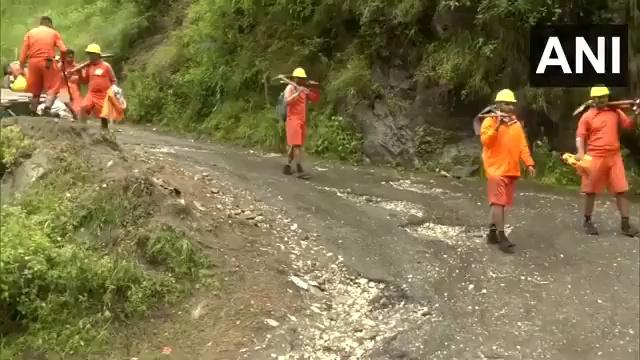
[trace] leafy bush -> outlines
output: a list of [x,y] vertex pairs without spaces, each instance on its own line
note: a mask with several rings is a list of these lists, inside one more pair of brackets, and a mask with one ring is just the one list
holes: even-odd
[[311,153],[319,156],[332,157],[340,160],[359,161],[361,158],[362,137],[358,134],[346,123],[344,118],[338,116],[334,116],[329,113],[325,113],[310,125],[309,150]]
[[[194,282],[200,282],[208,262],[184,235],[170,228],[147,228],[145,224],[148,216],[150,194],[141,183],[129,187],[117,182],[107,186],[94,182],[96,171],[78,159],[68,157],[61,165],[38,183],[11,206],[2,208],[2,223],[0,229],[0,312],[2,315],[0,332],[13,349],[39,351],[59,354],[91,350],[104,344],[109,335],[109,323],[143,315],[157,306],[174,300]],[[107,244],[99,240],[106,227],[120,230],[118,235]]]
[[559,185],[573,187],[577,186],[580,182],[580,178],[575,169],[572,167],[564,163],[561,159],[561,154],[550,151],[549,147],[547,143],[542,143],[541,146],[538,146],[533,156],[536,163],[537,175],[537,179],[541,182],[546,184]]
[[0,177],[6,170],[11,169],[16,166],[21,159],[29,155],[34,149],[33,142],[26,137],[24,135],[18,127],[14,126],[10,126],[0,129]]

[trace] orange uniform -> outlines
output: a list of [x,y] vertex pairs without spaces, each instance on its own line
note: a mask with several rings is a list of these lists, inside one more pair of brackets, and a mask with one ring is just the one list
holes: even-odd
[[624,165],[620,151],[619,132],[619,126],[626,128],[633,128],[634,123],[623,111],[606,108],[602,109],[592,108],[579,119],[576,136],[583,139],[586,144],[586,151],[593,159],[589,170],[589,174],[582,177],[581,191],[585,193],[602,193],[606,186],[611,193],[623,193],[629,190],[625,172]]
[[82,109],[88,114],[93,114],[94,117],[99,118],[109,89],[111,86],[116,84],[116,77],[110,64],[102,60],[98,60],[97,62],[87,66],[84,71],[84,76],[88,84],[88,92],[82,103]]
[[24,38],[19,61],[23,67],[28,62],[29,72],[27,80],[28,86],[28,91],[38,98],[45,90],[48,96],[54,96],[58,94],[60,83],[58,67],[54,59],[57,47],[63,54],[67,50],[59,33],[53,29],[46,26],[41,25],[27,32]]
[[493,117],[488,117],[483,122],[480,131],[480,135],[483,148],[483,163],[488,182],[488,196],[490,204],[506,206],[512,205],[515,188],[515,181],[521,176],[520,167],[520,159],[529,167],[535,164],[531,156],[524,131],[520,122],[503,123],[496,132],[500,120]]
[[[82,103],[82,95],[80,90],[81,78],[80,74],[77,72],[72,73],[67,76],[67,80],[65,83],[65,78],[61,71],[61,77],[60,94],[68,97],[71,104],[71,107],[76,114],[78,114],[80,110]],[[64,65],[64,70],[62,66],[59,68],[66,71],[72,69],[78,65],[72,60],[67,60]]]
[[[319,101],[320,95],[318,89],[312,88],[307,95],[304,91],[297,96],[286,104],[287,108],[286,131],[288,146],[300,146],[304,145],[307,130],[306,127],[307,105],[308,101],[315,102]],[[288,85],[285,91],[285,99],[286,99],[293,95],[298,90],[292,85]]]

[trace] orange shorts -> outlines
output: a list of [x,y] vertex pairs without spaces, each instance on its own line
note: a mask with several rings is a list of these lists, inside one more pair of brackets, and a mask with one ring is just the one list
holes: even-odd
[[490,205],[509,206],[513,204],[513,200],[515,191],[515,183],[517,179],[516,177],[501,176],[503,177],[489,177],[487,182],[488,198]]
[[78,84],[73,82],[69,81],[69,86],[67,87],[63,80],[59,93],[59,99],[64,102],[70,104],[75,114],[79,114],[83,101],[82,95]]
[[603,193],[606,186],[608,191],[615,194],[627,192],[629,188],[625,172],[623,160],[621,154],[617,154],[604,157],[595,157],[592,155],[592,161],[589,170],[589,175],[582,176],[581,191],[584,193]]
[[300,146],[304,145],[305,140],[306,136],[306,124],[299,121],[291,120],[287,120],[286,125],[286,132],[287,142],[289,146]]
[[57,64],[55,61],[47,62],[46,59],[30,59],[28,62],[28,72],[27,83],[28,91],[35,96],[38,97],[44,92],[49,96],[54,96],[58,94],[60,88],[61,82],[60,80],[61,74]]
[[88,115],[92,116],[96,118],[100,118],[100,114],[101,114],[105,99],[106,99],[106,94],[97,93],[91,94],[93,93],[88,93],[83,99],[81,107],[84,112]]

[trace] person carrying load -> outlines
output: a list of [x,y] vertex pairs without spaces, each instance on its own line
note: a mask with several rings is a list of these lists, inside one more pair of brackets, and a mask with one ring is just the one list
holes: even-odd
[[310,89],[306,87],[308,84],[307,75],[304,69],[300,68],[296,68],[292,75],[293,79],[286,88],[284,92],[284,101],[286,105],[286,136],[289,147],[288,162],[284,167],[283,172],[288,175],[294,174],[291,165],[295,160],[296,166],[297,177],[303,179],[308,179],[310,176],[304,170],[301,164],[303,153],[303,147],[306,139],[307,129],[307,109],[308,101],[314,102],[318,102],[320,97],[319,90],[315,88]]
[[[618,209],[621,217],[621,233],[627,236],[632,237],[639,235],[638,229],[629,223],[629,202],[626,196],[629,188],[625,173],[625,169],[620,149],[619,132],[620,127],[630,129],[634,128],[635,122],[621,110],[607,105],[610,93],[608,88],[604,86],[593,86],[590,91],[593,106],[581,116],[576,133],[576,141],[577,153],[574,160],[581,162],[588,154],[590,158],[589,171],[582,174],[581,191],[585,196],[583,211],[584,217],[583,227],[586,234],[591,235],[598,235],[598,230],[592,221],[592,216],[595,205],[596,194],[602,193],[605,187],[615,195]],[[640,109],[637,105],[632,108],[636,116],[640,113]]]
[[498,92],[495,99],[496,114],[486,117],[481,124],[480,131],[480,136],[483,149],[482,154],[483,165],[487,179],[488,199],[491,209],[491,222],[487,239],[488,244],[498,244],[500,250],[506,253],[513,253],[514,245],[507,237],[504,230],[505,222],[505,207],[512,205],[515,191],[515,183],[521,175],[520,168],[520,161],[524,162],[531,177],[535,176],[535,163],[531,156],[526,137],[522,126],[514,114],[516,101],[515,95],[510,89],[505,89]]
[[105,101],[108,97],[109,91],[112,87],[117,84],[117,79],[111,65],[102,59],[102,50],[98,44],[89,44],[85,50],[89,57],[89,63],[85,67],[77,71],[82,71],[82,77],[88,84],[88,91],[81,104],[80,119],[84,123],[90,115],[101,120],[101,127],[106,130],[109,126],[109,120],[102,114]]

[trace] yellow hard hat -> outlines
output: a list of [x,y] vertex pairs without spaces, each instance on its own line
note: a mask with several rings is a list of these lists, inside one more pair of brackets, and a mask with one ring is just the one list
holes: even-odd
[[307,76],[305,70],[302,68],[296,68],[293,72],[292,76],[294,77],[301,78],[307,78]]
[[495,99],[495,102],[503,102],[516,103],[517,101],[514,92],[508,89],[503,89],[498,92]]
[[101,49],[99,45],[94,43],[95,44],[89,44],[85,50],[86,53],[92,53],[101,55]]
[[603,86],[595,86],[591,88],[590,93],[590,97],[595,97],[606,96],[610,94],[609,90],[607,87]]
[[14,81],[10,86],[11,90],[17,92],[23,92],[26,90],[27,86],[27,81],[25,77],[21,75],[18,75],[16,79]]

